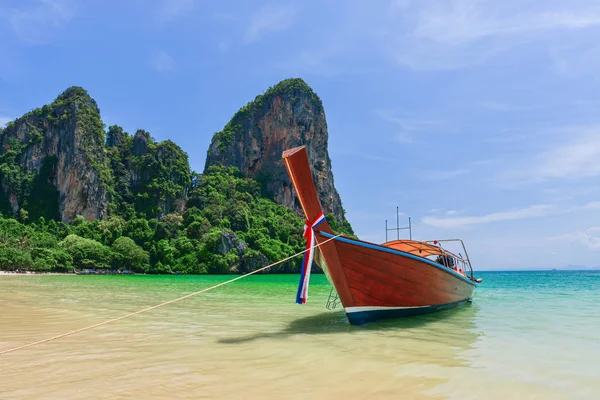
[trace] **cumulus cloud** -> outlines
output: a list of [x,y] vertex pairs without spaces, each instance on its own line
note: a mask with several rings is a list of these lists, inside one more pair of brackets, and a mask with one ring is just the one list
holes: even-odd
[[174,19],[194,9],[195,5],[195,0],[163,0],[159,10],[160,16],[165,20],[169,21]]
[[548,215],[556,209],[551,205],[534,205],[527,207],[513,210],[497,212],[479,216],[444,217],[440,218],[431,216],[423,218],[423,223],[436,227],[443,228],[452,228],[476,225],[485,224],[495,222],[541,217]]
[[460,68],[484,62],[494,55],[525,44],[535,42],[539,43],[566,33],[600,26],[600,6],[594,1],[581,1],[575,10],[568,1],[549,1],[535,8],[525,6],[519,1],[508,1],[500,2],[492,0],[482,1],[461,0],[451,1],[440,0],[430,1],[412,2],[408,10],[389,20],[383,37],[387,40],[392,57],[400,64],[419,70],[444,69]]
[[159,51],[153,59],[152,63],[154,68],[160,72],[168,72],[174,68],[175,62],[171,55],[164,51]]
[[15,7],[0,11],[5,12],[13,31],[20,40],[31,43],[37,44],[44,43],[51,38],[54,32],[66,26],[77,14],[77,7],[74,1],[70,0],[41,0],[28,4]]
[[556,236],[549,239],[560,241],[578,242],[584,245],[588,248],[592,250],[600,250],[600,227],[592,226],[580,231],[570,233]]
[[567,127],[554,130],[550,134],[546,133],[545,140],[536,142],[537,148],[533,148],[512,163],[512,167],[500,172],[498,177],[501,184],[514,185],[520,185],[546,181],[577,181],[600,176],[600,125]]
[[292,5],[272,4],[263,7],[254,13],[250,18],[251,20],[250,25],[246,31],[244,41],[247,43],[255,42],[260,40],[269,33],[286,30],[287,29],[294,25],[296,16],[298,9]]

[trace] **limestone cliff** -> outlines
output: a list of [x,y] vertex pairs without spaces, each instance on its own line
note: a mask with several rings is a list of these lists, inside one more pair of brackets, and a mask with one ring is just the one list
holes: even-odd
[[23,207],[29,212],[34,211],[32,217],[54,217],[57,213],[62,222],[71,222],[78,214],[90,220],[104,217],[107,213],[108,196],[107,189],[111,178],[105,154],[105,134],[97,105],[84,89],[77,87],[71,87],[64,92],[51,104],[34,110],[12,122],[0,132],[0,210],[16,212]]
[[180,212],[184,210],[186,198],[191,184],[191,173],[188,160],[188,155],[178,146],[170,140],[156,143],[149,133],[140,129],[131,137],[118,126],[111,126],[108,131],[107,138],[108,153],[115,184],[115,188],[112,203],[119,212],[126,213],[126,209],[132,205],[137,213],[143,215],[147,218],[160,218],[172,212]]
[[334,185],[334,180],[328,150],[328,133],[324,109],[321,101],[311,88],[301,79],[287,79],[277,84],[239,110],[221,132],[215,133],[208,151],[205,170],[214,165],[236,166],[244,176],[255,179],[261,183],[266,194],[277,202],[296,212],[299,216],[303,216],[301,208],[281,158],[282,152],[287,149],[306,144],[319,198],[325,213],[333,215],[339,224],[351,229],[345,219],[340,197]]
[[106,133],[96,102],[81,87],[70,87],[50,104],[34,110],[8,124],[6,128],[0,130],[0,213],[11,214],[25,209],[30,220],[36,220],[40,217],[59,220],[69,223],[79,214],[89,221],[102,218],[112,213],[130,216],[137,214],[150,218],[160,218],[169,213],[183,211],[191,177],[187,154],[178,146],[171,141],[155,142],[147,131],[139,130],[132,137],[115,124]]

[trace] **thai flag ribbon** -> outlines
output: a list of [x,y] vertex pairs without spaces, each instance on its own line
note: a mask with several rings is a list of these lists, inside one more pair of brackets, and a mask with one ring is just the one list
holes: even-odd
[[314,251],[315,239],[314,228],[324,221],[326,220],[322,211],[313,221],[306,221],[304,227],[304,238],[306,238],[306,247],[307,251],[305,251],[302,265],[300,281],[297,293],[296,303],[301,304],[306,303],[308,296],[308,290],[311,268],[314,256]]

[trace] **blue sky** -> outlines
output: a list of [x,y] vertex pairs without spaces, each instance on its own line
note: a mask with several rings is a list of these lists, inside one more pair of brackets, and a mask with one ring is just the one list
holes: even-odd
[[235,111],[267,88],[288,77],[301,77],[322,97],[327,118],[334,177],[350,222],[362,239],[378,242],[385,240],[385,218],[394,224],[396,205],[402,211],[401,224],[411,215],[415,239],[464,238],[476,269],[554,268],[571,264],[597,267],[600,243],[600,82],[595,78],[600,67],[600,3],[580,0],[575,8],[571,1],[433,1],[423,0],[273,1],[129,0],[119,1],[81,0],[0,0],[0,125],[50,101],[71,84],[85,87],[98,102],[105,124],[119,124],[130,132],[143,127],[159,140],[172,139],[189,154],[193,170],[202,171],[211,135],[222,128]]

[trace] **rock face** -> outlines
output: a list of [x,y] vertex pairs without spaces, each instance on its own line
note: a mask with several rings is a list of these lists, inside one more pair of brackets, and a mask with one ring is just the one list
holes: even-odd
[[134,136],[133,141],[133,147],[132,151],[135,156],[141,156],[145,154],[147,150],[148,146],[149,136],[146,132],[142,130],[138,130]]
[[[8,124],[7,128],[0,131],[0,180],[5,209],[8,204],[12,212],[16,212],[22,207],[28,209],[27,204],[42,210],[40,216],[55,215],[56,211],[63,222],[71,222],[78,214],[90,220],[104,217],[107,213],[107,186],[110,179],[110,171],[107,166],[104,141],[105,134],[97,105],[84,89],[77,87],[71,87],[64,92],[51,104],[35,110]],[[45,179],[38,186],[44,188],[44,192],[38,191],[33,183],[44,165],[48,170]],[[58,195],[58,210],[51,210],[54,200],[46,197]],[[48,189],[48,184],[56,188],[55,193]],[[43,206],[47,200],[48,206]]]
[[191,173],[187,155],[181,148],[171,141],[155,142],[149,133],[140,129],[131,137],[118,126],[110,126],[107,135],[108,154],[115,183],[115,195],[114,199],[117,204],[133,204],[136,212],[144,214],[148,218],[160,218],[172,212],[183,212],[191,181]]
[[113,124],[106,133],[96,102],[81,87],[71,87],[61,94],[50,104],[34,110],[0,129],[0,213],[13,214],[24,208],[31,221],[41,217],[60,220],[69,224],[78,214],[89,220],[101,219],[111,213],[132,216],[137,213],[149,218],[160,218],[170,213],[183,211],[191,182],[191,174],[187,154],[178,146],[171,141],[155,142],[148,132],[140,129],[132,137],[120,127]]
[[244,176],[255,179],[261,183],[266,194],[277,202],[295,211],[298,215],[303,217],[302,209],[295,194],[281,157],[283,150],[302,145],[306,145],[319,198],[325,214],[332,214],[341,225],[345,219],[340,197],[335,187],[328,150],[328,131],[322,102],[309,86],[301,79],[289,79],[281,82],[238,111],[222,131],[215,134],[208,151],[205,170],[214,165],[236,166]]
[[217,253],[224,255],[228,254],[233,249],[240,258],[239,262],[234,265],[230,268],[230,272],[239,273],[246,273],[267,265],[268,261],[267,257],[260,253],[255,251],[247,251],[249,246],[232,232],[228,231],[222,231],[216,243],[216,249]]
[[114,147],[118,147],[122,145],[126,141],[128,136],[126,132],[124,132],[123,128],[115,125],[112,125],[107,133],[107,147],[111,148]]

